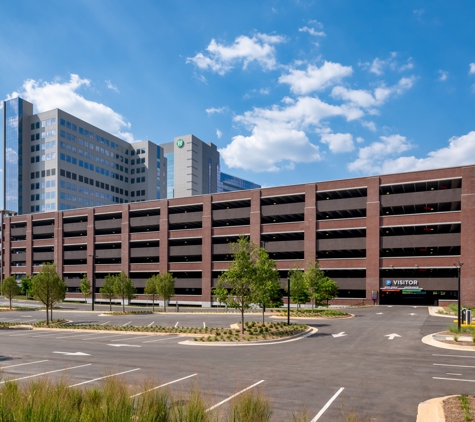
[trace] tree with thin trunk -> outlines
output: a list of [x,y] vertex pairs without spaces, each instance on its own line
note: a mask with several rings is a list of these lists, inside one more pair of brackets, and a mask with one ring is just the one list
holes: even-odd
[[87,303],[87,297],[91,295],[92,293],[91,286],[91,282],[88,280],[87,275],[88,274],[83,274],[83,277],[80,284],[79,288],[81,292],[85,298],[85,303]]
[[321,305],[323,305],[325,301],[328,308],[328,301],[336,297],[337,297],[338,291],[338,287],[337,283],[328,277],[324,277],[320,285],[320,289],[318,298],[319,300]]
[[32,287],[32,276],[30,275],[26,275],[21,279],[20,284],[21,293],[25,295],[26,297],[27,300],[29,292],[31,295]]
[[41,271],[32,278],[32,292],[35,298],[36,298],[44,304],[46,308],[46,321],[49,326],[49,311],[51,308],[51,317],[52,315],[52,309],[55,303],[65,298],[66,285],[57,272],[55,264],[47,263],[43,263]]
[[290,292],[291,300],[296,303],[298,308],[300,308],[302,303],[303,305],[309,301],[309,290],[308,285],[304,276],[304,272],[297,266],[293,266],[290,270],[288,274],[290,281]]
[[115,276],[114,285],[114,290],[117,296],[122,299],[123,312],[125,312],[125,299],[128,299],[129,304],[132,299],[136,297],[136,290],[132,282],[122,270],[121,273]]
[[166,305],[168,300],[175,294],[175,279],[172,274],[166,271],[157,277],[157,295],[163,299],[164,303],[164,312],[168,311]]
[[320,300],[321,284],[325,277],[324,271],[320,269],[319,263],[309,261],[305,270],[304,274],[304,278],[308,286],[310,299],[312,304],[312,311],[317,304],[320,305]]
[[253,297],[254,302],[259,304],[262,309],[262,322],[265,323],[265,308],[281,306],[283,302],[282,301],[281,285],[277,268],[276,261],[269,258],[269,256],[265,249],[261,247],[258,252],[258,257],[256,263],[255,261],[256,272],[253,289],[254,294]]
[[20,294],[20,289],[14,276],[10,275],[4,279],[1,285],[1,289],[3,296],[9,300],[9,308],[12,309],[12,301],[13,297]]
[[154,308],[155,300],[158,295],[158,289],[157,287],[159,275],[157,274],[149,278],[146,282],[144,292],[147,297],[152,300],[152,309],[154,313]]
[[99,290],[101,294],[102,297],[108,299],[110,307],[110,311],[112,311],[112,301],[116,296],[115,290],[114,287],[115,279],[113,275],[107,274],[109,275],[106,275],[104,280],[103,285]]
[[248,237],[241,234],[236,242],[230,244],[231,251],[233,255],[233,260],[228,270],[224,272],[219,276],[217,285],[213,292],[219,301],[239,310],[241,314],[241,333],[244,333],[244,314],[254,301],[254,287],[256,275],[256,270],[255,261],[257,260],[259,247],[254,242],[250,242]]

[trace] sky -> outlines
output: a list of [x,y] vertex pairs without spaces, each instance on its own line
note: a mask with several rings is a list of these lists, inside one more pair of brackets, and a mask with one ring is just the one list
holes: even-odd
[[366,0],[269,0],[211,1],[165,0],[117,1],[113,0],[31,1],[3,2],[0,11],[0,94],[5,99],[19,96],[34,103],[36,112],[60,108],[130,142],[147,139],[159,144],[190,133],[219,147],[222,159],[221,170],[268,187],[462,165],[475,163],[475,26],[475,1]]

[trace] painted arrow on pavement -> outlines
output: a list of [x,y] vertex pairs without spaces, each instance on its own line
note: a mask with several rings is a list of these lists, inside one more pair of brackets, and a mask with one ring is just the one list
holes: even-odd
[[412,316],[417,315],[416,313],[410,313],[408,314]]
[[401,336],[395,333],[387,335],[384,336],[388,337],[388,340],[392,340],[396,337],[401,337]]
[[331,335],[335,338],[338,337],[342,337],[348,335],[344,333],[346,332],[341,332],[337,334],[333,334]]
[[109,346],[120,347],[142,347],[139,345],[123,344],[108,344]]
[[88,354],[81,352],[66,352],[54,351],[53,353],[66,355],[75,356],[90,356],[90,354]]
[[375,313],[378,315],[384,314],[381,312],[379,313]]

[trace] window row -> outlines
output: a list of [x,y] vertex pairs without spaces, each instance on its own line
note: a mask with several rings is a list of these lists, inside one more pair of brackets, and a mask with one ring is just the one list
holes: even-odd
[[31,194],[31,201],[37,201],[42,200],[55,199],[56,197],[56,192],[54,191],[50,192],[49,192],[38,194]]
[[56,175],[56,169],[54,168],[52,169],[43,170],[41,171],[31,172],[31,177],[29,178],[33,179],[41,177],[45,177],[54,176]]
[[43,211],[55,211],[56,209],[56,203],[52,202],[54,203],[49,203],[38,205],[32,205],[30,209],[32,213],[35,212],[40,212],[40,208],[42,212]]
[[40,181],[42,182],[31,183],[30,188],[31,191],[36,190],[41,188],[42,189],[56,187],[56,180],[52,179],[54,180]]
[[[44,127],[42,128],[56,124],[56,119],[54,116],[53,118],[41,121],[41,127]],[[31,123],[31,130],[38,129],[40,128],[40,122],[34,122],[36,123]]]
[[53,141],[44,143],[31,146],[31,152],[40,151],[40,149],[43,150],[54,148],[56,148],[56,142],[55,140]]

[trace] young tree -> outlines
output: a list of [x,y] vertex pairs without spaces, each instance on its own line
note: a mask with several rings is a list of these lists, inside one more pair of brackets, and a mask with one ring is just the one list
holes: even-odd
[[46,317],[47,325],[49,325],[49,309],[51,309],[51,318],[52,316],[52,309],[55,303],[65,298],[66,285],[57,272],[55,264],[43,263],[41,271],[32,278],[32,294],[46,306]]
[[116,296],[114,285],[115,283],[115,276],[109,274],[107,275],[106,275],[104,280],[103,285],[99,290],[103,298],[109,299],[110,309],[111,312],[112,310],[112,301]]
[[11,310],[12,308],[12,300],[14,296],[19,295],[20,291],[20,289],[18,285],[14,276],[10,275],[4,279],[1,285],[1,289],[3,296],[9,300],[9,306]]
[[304,273],[304,277],[309,289],[309,295],[311,300],[312,306],[312,312],[316,303],[320,304],[320,299],[321,285],[325,276],[324,271],[320,269],[319,263],[309,261],[306,269]]
[[270,259],[268,254],[265,249],[261,247],[258,252],[258,258],[256,262],[256,273],[253,284],[253,301],[261,306],[262,310],[262,322],[265,323],[265,310],[270,307],[277,306],[281,306],[282,302],[281,286],[275,260]]
[[164,302],[164,309],[166,313],[166,304],[169,299],[175,294],[175,279],[171,273],[165,272],[157,277],[157,295],[162,298],[163,298]]
[[28,300],[28,294],[31,293],[32,289],[32,277],[31,275],[27,275],[21,279],[20,285],[21,293],[25,295]]
[[114,290],[117,296],[121,298],[122,302],[123,312],[125,312],[125,299],[128,299],[130,305],[131,299],[135,298],[136,290],[132,282],[122,270],[121,273],[115,276],[114,286]]
[[85,299],[85,303],[87,303],[87,297],[91,295],[92,292],[91,287],[91,282],[88,280],[87,275],[88,274],[83,274],[83,277],[80,284],[79,288],[82,294],[84,295]]
[[309,291],[307,283],[305,279],[303,271],[299,269],[299,267],[295,266],[290,269],[288,274],[290,281],[290,292],[291,300],[296,303],[298,308],[303,304],[307,303],[309,299]]
[[155,300],[158,295],[158,287],[157,289],[159,275],[157,274],[149,278],[146,282],[144,292],[147,297],[152,300],[152,309],[154,313],[154,305]]
[[336,297],[338,292],[338,287],[337,283],[332,280],[328,277],[324,277],[320,286],[320,291],[318,299],[319,299],[321,305],[325,301],[326,301],[326,305],[328,308],[328,301]]
[[231,251],[233,255],[233,260],[229,269],[218,277],[218,282],[214,292],[219,301],[225,303],[229,306],[238,309],[241,313],[241,333],[244,333],[244,313],[254,301],[254,285],[257,272],[255,262],[257,259],[259,248],[255,243],[249,241],[248,237],[241,234],[236,243],[230,243]]

